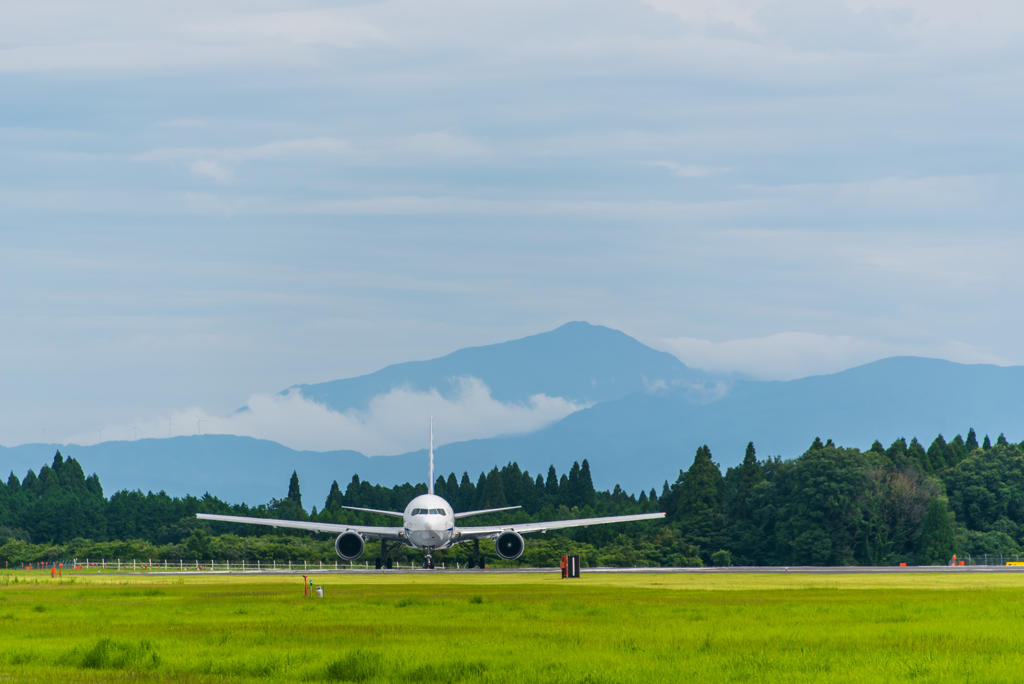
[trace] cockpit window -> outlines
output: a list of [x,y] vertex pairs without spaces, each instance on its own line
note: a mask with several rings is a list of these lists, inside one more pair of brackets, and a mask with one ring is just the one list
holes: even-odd
[[437,509],[430,509],[429,512],[429,514],[436,514],[438,513]]

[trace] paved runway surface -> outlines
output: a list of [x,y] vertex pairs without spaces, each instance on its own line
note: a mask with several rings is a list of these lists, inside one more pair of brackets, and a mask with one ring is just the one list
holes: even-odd
[[[632,574],[814,574],[818,575],[847,574],[964,573],[1024,573],[1024,566],[977,565],[960,567],[936,566],[918,566],[896,567],[868,566],[822,567],[815,566],[698,568],[581,568],[581,574],[609,574],[613,573]],[[167,571],[104,573],[108,575],[146,576],[251,575],[300,575],[357,574],[361,575],[438,573],[455,575],[464,574],[484,575],[493,574],[558,574],[561,570],[553,568],[447,569],[425,570],[417,568],[385,570],[364,569],[284,570],[207,571]]]

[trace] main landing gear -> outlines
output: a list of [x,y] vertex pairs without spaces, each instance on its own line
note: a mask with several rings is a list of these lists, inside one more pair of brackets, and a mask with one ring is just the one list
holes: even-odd
[[482,569],[485,568],[484,560],[480,553],[479,544],[479,540],[474,540],[473,556],[467,564],[467,568],[471,569],[475,567]]
[[382,540],[381,543],[381,555],[375,560],[375,569],[379,570],[385,568],[389,570],[393,568],[393,562],[389,554],[393,547],[393,545],[390,549],[386,541]]

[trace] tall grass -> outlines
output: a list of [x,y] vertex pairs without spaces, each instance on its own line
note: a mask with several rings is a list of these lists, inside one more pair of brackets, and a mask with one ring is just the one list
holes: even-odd
[[418,575],[319,577],[326,590],[326,599],[303,599],[302,579],[272,577],[160,579],[82,578],[75,584],[11,582],[0,588],[0,679],[19,681],[332,682],[547,682],[574,684],[616,682],[999,682],[1020,680],[1024,669],[1024,576],[886,577],[647,576],[623,577],[590,576],[565,582],[546,576],[436,576]]

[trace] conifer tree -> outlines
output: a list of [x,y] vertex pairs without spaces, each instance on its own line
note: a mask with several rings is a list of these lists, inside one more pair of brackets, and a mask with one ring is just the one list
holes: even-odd
[[941,433],[940,433],[928,448],[927,453],[929,460],[936,471],[953,465],[950,461],[950,450]]
[[330,511],[344,505],[344,499],[336,479],[334,480],[323,508],[324,511]]
[[992,445],[988,435],[986,434],[983,441],[982,448],[986,451],[990,450]]
[[559,502],[559,480],[555,469],[553,465],[551,465],[548,472],[545,489],[546,496],[551,504],[557,506]]
[[949,467],[955,467],[965,456],[968,451],[963,437],[958,433],[948,446],[949,448],[947,461]]
[[905,438],[900,437],[891,444],[885,455],[889,458],[895,469],[902,470],[906,468],[910,463],[907,454],[908,448]]
[[464,472],[460,482],[458,500],[457,506],[460,511],[465,511],[470,510],[474,507],[476,499],[476,489],[469,476],[467,471]]
[[297,476],[297,472],[293,470],[289,485],[287,499],[301,507],[301,496],[299,484],[299,480]]
[[724,480],[718,465],[714,462],[709,448],[705,445],[697,449],[693,463],[686,473],[681,475],[674,488],[677,496],[675,518],[679,521],[683,536],[686,541],[707,550],[716,531],[716,519],[719,514],[724,487]]
[[929,458],[927,453],[916,438],[914,436],[907,450],[907,456],[918,465],[923,472],[930,474],[934,473],[935,469]]
[[756,451],[752,441],[747,446],[743,462],[739,466],[733,510],[735,515],[745,517],[749,515],[749,507],[750,497],[755,486],[763,480],[763,474],[756,457]]
[[972,452],[979,447],[977,439],[976,433],[973,427],[969,429],[967,438],[965,442],[965,446],[968,451],[968,453]]
[[472,506],[472,508],[481,509],[485,509],[490,506],[487,504],[488,498],[487,477],[482,471],[477,481],[475,491],[476,497]]
[[587,459],[584,459],[580,468],[579,481],[579,494],[580,498],[579,503],[581,507],[594,505],[596,497],[596,492],[594,487],[589,463]]
[[568,493],[566,505],[571,508],[580,505],[580,499],[581,495],[580,488],[580,467],[578,462],[574,461],[569,473],[568,484]]
[[484,497],[482,508],[495,508],[507,506],[507,500],[505,495],[503,479],[499,470],[495,466],[487,476],[483,487]]

